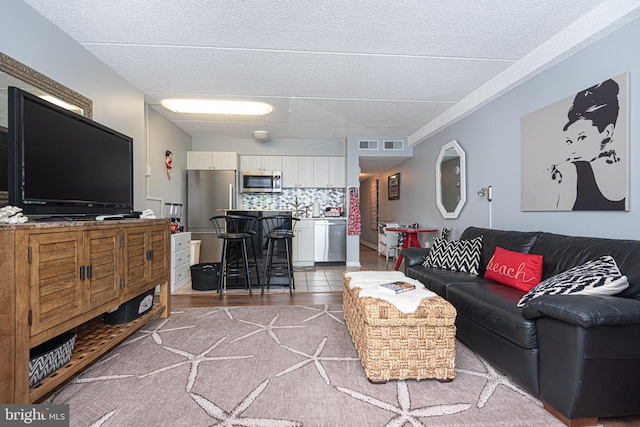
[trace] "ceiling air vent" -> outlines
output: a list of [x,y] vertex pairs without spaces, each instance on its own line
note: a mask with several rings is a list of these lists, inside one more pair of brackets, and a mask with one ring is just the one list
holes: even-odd
[[359,145],[359,150],[378,150],[378,146],[379,142],[378,140],[360,140],[358,141]]
[[404,141],[402,140],[387,140],[383,141],[383,149],[386,150],[403,150],[404,148]]

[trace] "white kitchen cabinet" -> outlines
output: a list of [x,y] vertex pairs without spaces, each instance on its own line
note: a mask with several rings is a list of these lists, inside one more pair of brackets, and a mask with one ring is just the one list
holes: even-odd
[[294,229],[293,248],[293,266],[314,266],[314,219],[301,219],[296,225]]
[[346,159],[343,157],[330,157],[330,170],[331,174],[329,183],[331,187],[335,187],[342,188],[346,187]]
[[308,188],[313,187],[313,179],[314,157],[308,156],[283,156],[282,159],[283,188]]
[[344,157],[314,157],[313,180],[313,186],[320,188],[344,188],[346,185],[346,166]]
[[263,166],[265,171],[281,171],[282,169],[282,156],[262,156],[263,160]]
[[171,292],[174,292],[190,282],[190,268],[191,250],[190,246],[191,234],[190,232],[185,232],[183,233],[176,233],[171,235],[171,276],[170,280]]
[[187,170],[237,170],[238,166],[238,152],[203,151],[187,151]]
[[241,170],[244,171],[257,171],[261,172],[282,171],[282,156],[264,156],[248,155],[240,156]]
[[314,187],[327,187],[330,178],[329,161],[329,157],[314,157],[314,161],[313,176]]

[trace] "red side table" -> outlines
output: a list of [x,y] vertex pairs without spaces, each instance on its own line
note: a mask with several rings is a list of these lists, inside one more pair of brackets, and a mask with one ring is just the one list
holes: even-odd
[[[403,249],[411,247],[421,247],[418,237],[418,233],[433,232],[437,232],[437,229],[411,228],[386,228],[386,231],[400,233],[405,233],[406,235],[402,248]],[[403,256],[400,252],[394,268],[397,272],[403,259]]]

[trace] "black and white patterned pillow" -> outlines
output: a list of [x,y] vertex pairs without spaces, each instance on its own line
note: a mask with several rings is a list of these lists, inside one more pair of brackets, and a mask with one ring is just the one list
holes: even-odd
[[547,279],[542,281],[521,298],[517,305],[519,307],[523,307],[529,300],[545,295],[600,295],[605,296],[617,294],[629,286],[626,276],[622,275],[613,257],[607,255],[572,268]]
[[472,239],[466,240],[448,241],[444,239],[436,238],[422,266],[428,267],[447,269],[455,271],[466,272],[474,274],[478,274],[482,249],[482,235]]

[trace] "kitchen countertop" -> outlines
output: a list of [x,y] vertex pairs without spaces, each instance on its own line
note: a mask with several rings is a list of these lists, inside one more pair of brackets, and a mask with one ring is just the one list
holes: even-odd
[[293,209],[247,209],[239,208],[231,209],[226,208],[222,209],[217,209],[217,211],[226,212],[230,211],[234,212],[236,211],[251,212],[292,212],[295,210]]
[[[235,209],[219,209],[216,211],[227,212],[294,212],[296,209],[247,209],[237,208]],[[304,217],[302,216],[298,219],[305,220],[328,219],[347,220],[346,216],[332,217],[326,216],[328,217]]]
[[329,219],[342,220],[346,220],[347,218],[343,216],[339,217],[321,217],[303,218],[300,219],[305,219],[322,220]]

